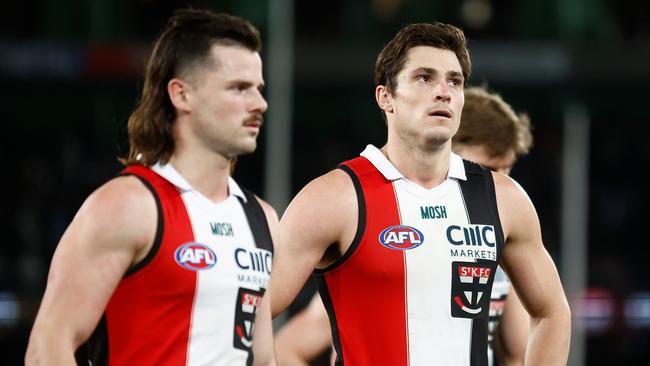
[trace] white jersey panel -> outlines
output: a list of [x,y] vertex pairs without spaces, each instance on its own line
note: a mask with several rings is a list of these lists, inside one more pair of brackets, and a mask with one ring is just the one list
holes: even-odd
[[[239,188],[232,180],[230,186],[231,194],[223,201],[216,204],[198,192],[185,186],[186,182],[176,184],[186,189],[181,189],[181,197],[186,207],[194,235],[194,242],[198,244],[197,248],[209,247],[209,250],[194,250],[192,259],[188,253],[182,260],[210,263],[211,267],[194,269],[197,273],[197,283],[191,318],[187,362],[187,366],[214,365],[246,365],[252,338],[253,324],[256,310],[261,300],[262,293],[268,286],[271,268],[272,255],[269,251],[257,248],[246,215],[237,195]],[[167,166],[163,173],[168,173],[171,166]],[[179,178],[172,175],[172,179],[178,182]]]
[[[203,198],[191,191],[185,192],[182,196],[188,210],[196,242],[208,246],[216,254],[216,263],[214,267],[198,272],[197,286],[192,315],[188,365],[207,365],[213,360],[220,360],[222,365],[245,364],[248,354],[242,350],[235,360],[232,351],[210,345],[231,344],[233,335],[235,303],[238,289],[233,283],[239,269],[234,260],[235,249],[243,246],[248,248],[253,241],[242,207],[235,196],[230,196],[218,205],[209,205],[202,202]],[[213,226],[222,228],[221,235],[215,235],[212,230]]]
[[[469,365],[472,319],[452,318],[450,309],[451,277],[450,244],[445,236],[448,223],[467,224],[467,215],[462,201],[458,184],[453,180],[447,180],[443,184],[428,191],[407,180],[399,180],[394,183],[401,216],[402,224],[414,227],[422,232],[423,243],[416,248],[405,251],[406,263],[409,340],[409,358],[411,366],[430,365],[432,361],[431,354],[444,357],[435,361],[445,365]],[[437,207],[439,216],[422,214]],[[458,339],[466,339],[467,341],[459,345]]]

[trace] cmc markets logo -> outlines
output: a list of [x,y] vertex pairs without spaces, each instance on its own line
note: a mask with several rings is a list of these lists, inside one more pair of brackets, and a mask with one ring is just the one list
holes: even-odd
[[496,262],[490,261],[482,262],[452,262],[452,276],[451,311],[453,317],[468,318],[487,318],[489,314],[489,304]]
[[262,249],[251,249],[237,248],[235,251],[235,260],[237,265],[244,270],[250,270],[258,272],[263,272],[270,275],[272,267],[272,252]]
[[211,268],[216,264],[217,260],[216,254],[210,248],[203,244],[195,242],[189,242],[178,247],[175,252],[175,261],[181,266],[189,270],[203,270]]
[[472,225],[466,226],[452,225],[447,228],[446,233],[449,243],[458,246],[462,245],[473,246],[485,246],[493,248],[496,244],[495,231],[494,226],[490,225]]
[[417,229],[413,227],[404,225],[396,225],[387,228],[382,231],[379,236],[379,242],[384,246],[391,249],[402,250],[407,250],[415,248],[421,245],[424,240],[423,234]]

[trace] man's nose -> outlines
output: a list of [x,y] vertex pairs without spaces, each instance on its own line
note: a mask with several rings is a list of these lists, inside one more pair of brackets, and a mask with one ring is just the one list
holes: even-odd
[[268,103],[261,92],[258,90],[254,93],[256,93],[255,100],[254,100],[252,109],[255,111],[259,111],[260,113],[264,113],[268,108]]
[[438,88],[436,88],[435,96],[435,100],[438,101],[446,102],[450,102],[451,98],[451,94],[449,86],[446,80],[442,80],[442,81],[438,83]]

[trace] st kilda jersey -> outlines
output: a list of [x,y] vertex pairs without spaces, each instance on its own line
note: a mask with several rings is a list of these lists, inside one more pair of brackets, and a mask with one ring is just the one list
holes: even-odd
[[253,194],[241,189],[231,178],[228,185],[229,195],[226,200],[216,204],[192,188],[186,180],[170,165],[156,165],[151,169],[141,166],[130,166],[122,174],[137,176],[155,197],[158,211],[158,226],[154,245],[144,260],[126,274],[111,297],[99,326],[89,341],[78,351],[77,358],[80,365],[88,365],[87,357],[95,365],[249,365],[253,362],[251,349],[255,315],[269,281],[272,259],[272,243],[266,219],[262,209]]
[[355,187],[359,206],[358,228],[351,247],[339,260],[327,268],[315,272],[321,296],[329,314],[338,365],[389,365],[393,366],[440,365],[487,365],[487,339],[491,289],[504,240],[497,209],[493,180],[490,171],[452,154],[447,180],[432,189],[426,189],[406,179],[376,147],[369,145],[359,157],[344,163],[338,167],[350,175]]

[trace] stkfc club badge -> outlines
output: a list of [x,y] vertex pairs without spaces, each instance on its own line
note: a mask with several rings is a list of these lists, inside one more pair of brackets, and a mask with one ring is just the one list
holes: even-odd
[[252,351],[252,344],[255,315],[261,303],[265,290],[263,289],[259,291],[245,288],[239,288],[235,304],[235,324],[233,338],[233,346],[248,353],[247,365],[252,365],[253,356]]
[[489,315],[489,309],[492,284],[496,269],[496,262],[492,261],[480,261],[474,262],[452,262],[451,311],[452,317],[462,318],[483,319],[487,319]]

